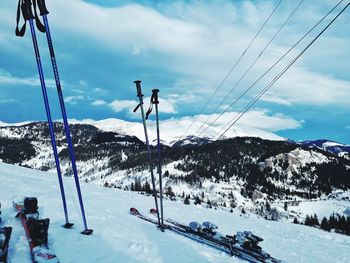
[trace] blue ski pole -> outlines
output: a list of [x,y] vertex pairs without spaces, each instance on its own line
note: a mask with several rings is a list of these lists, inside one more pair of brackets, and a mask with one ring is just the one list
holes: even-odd
[[[29,21],[35,54],[42,91],[45,107],[48,122],[51,141],[56,167],[62,200],[64,210],[65,218],[66,223],[65,223],[64,227],[70,228],[73,224],[69,223],[68,216],[66,201],[63,183],[59,159],[58,157],[57,146],[54,133],[54,127],[51,116],[49,104],[45,82],[44,77],[40,56],[33,19],[34,20],[36,16],[33,15],[31,5],[32,5],[30,0],[20,0],[18,4],[17,19],[17,25],[18,25],[21,9],[25,21]],[[16,35],[23,36],[25,31],[25,23],[21,30],[19,31],[17,26]]]
[[62,91],[58,70],[54,49],[48,21],[47,17],[48,11],[44,0],[37,0],[39,10],[44,22],[49,50],[54,74],[61,111],[64,124],[64,128],[68,146],[69,153],[72,165],[72,168],[78,196],[84,226],[85,230],[80,233],[87,235],[93,234],[93,229],[88,229],[83,201],[80,185],[76,163],[76,159],[70,132],[68,120]]

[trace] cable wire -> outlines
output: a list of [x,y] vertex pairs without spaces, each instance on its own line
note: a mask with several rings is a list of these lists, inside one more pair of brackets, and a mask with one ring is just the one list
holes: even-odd
[[[217,106],[213,112],[216,113],[217,111],[231,95],[235,89],[241,82],[250,71],[256,64],[265,52],[266,50],[277,36],[280,32],[285,26],[298,9],[304,1],[305,0],[301,0],[299,3],[291,13],[282,24],[278,29],[270,40],[251,64],[241,77],[234,85],[231,89],[223,98],[219,104]],[[211,115],[209,115],[205,121],[195,133],[196,134],[206,125],[211,117]]]
[[211,122],[198,136],[198,137],[217,121],[225,113],[231,108],[245,95],[263,78],[283,59],[307,36],[328,16],[331,13],[344,1],[342,0],[337,4],[323,17],[303,36],[287,51],[267,70],[251,85],[237,98],[227,107],[226,107],[224,111]]
[[348,7],[350,5],[350,1],[326,26],[307,46],[277,75],[252,101],[248,105],[245,109],[241,112],[239,117],[231,123],[229,127],[220,135],[216,141],[223,137],[226,133],[245,113],[263,96],[288,70],[315,42],[334,22]]
[[180,138],[182,139],[192,127],[194,123],[198,120],[200,114],[202,114],[212,100],[228,78],[245,55],[263,29],[275,12],[280,5],[282,1],[283,0],[280,0],[275,7],[271,13],[260,28],[241,55],[227,74],[217,87],[214,92],[206,103],[201,110],[196,116],[195,118],[188,127]]

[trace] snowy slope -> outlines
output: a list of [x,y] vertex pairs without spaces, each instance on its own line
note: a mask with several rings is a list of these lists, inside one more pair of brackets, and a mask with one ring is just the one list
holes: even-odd
[[[23,263],[30,262],[25,234],[16,218],[11,201],[14,195],[18,194],[38,196],[41,216],[51,218],[49,234],[50,245],[60,259],[61,263],[121,262],[244,262],[236,258],[232,258],[206,246],[169,232],[162,233],[153,226],[128,214],[129,208],[133,206],[138,207],[140,211],[147,213],[148,209],[153,206],[153,198],[115,189],[104,188],[91,184],[82,183],[82,189],[85,201],[88,223],[94,230],[94,234],[90,236],[83,236],[79,233],[82,228],[77,201],[72,178],[65,178],[66,190],[71,221],[76,224],[74,229],[68,230],[62,228],[63,218],[56,175],[0,163],[0,198],[3,210],[2,215],[6,225],[13,225],[14,231],[10,244],[9,255],[12,263]],[[262,244],[263,248],[274,256],[289,262],[349,262],[350,237],[322,231],[317,229],[285,222],[275,222],[263,220],[253,215],[242,217],[236,210],[232,213],[222,210],[212,210],[192,205],[186,206],[179,202],[172,202],[165,200],[165,212],[167,216],[185,222],[193,220],[202,221],[208,220],[218,224],[222,232],[230,234],[234,231],[248,229],[265,238]]]

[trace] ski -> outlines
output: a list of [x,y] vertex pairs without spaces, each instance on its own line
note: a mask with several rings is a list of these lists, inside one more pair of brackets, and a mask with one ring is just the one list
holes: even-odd
[[[245,260],[250,261],[254,258],[253,262],[262,262],[281,263],[282,261],[272,257],[266,252],[262,250],[258,243],[264,240],[262,238],[255,235],[249,231],[239,231],[234,235],[223,235],[217,231],[218,226],[210,222],[203,222],[203,224],[196,222],[191,222],[188,226],[174,220],[168,218],[164,220],[170,224],[174,225],[183,229],[186,231],[210,241],[216,243],[229,249],[231,254],[245,259]],[[155,210],[157,210],[153,208],[149,210],[151,214],[155,215]]]
[[[165,230],[169,230],[176,233],[186,237],[195,241],[216,249],[229,255],[237,257],[248,262],[257,263],[257,262],[274,263],[282,263],[282,261],[275,259],[265,252],[261,251],[259,252],[250,250],[242,246],[236,241],[236,237],[223,235],[215,231],[218,227],[212,223],[206,222],[202,225],[196,222],[191,222],[189,226],[170,219],[164,219],[166,223],[163,226]],[[154,219],[149,217],[142,214],[135,208],[131,208],[130,211],[131,214],[141,219],[154,224],[157,225],[157,221]],[[154,214],[156,210],[151,208],[151,213]]]
[[20,219],[25,231],[28,240],[33,263],[60,263],[57,257],[48,247],[48,232],[49,224],[50,220],[48,218],[44,219],[39,219],[38,202],[35,197],[27,197],[22,201],[13,201],[13,205],[17,212],[16,216]]
[[[12,231],[12,227],[0,227],[0,262],[4,262],[5,263],[7,262],[7,258],[9,243],[11,236]],[[0,205],[0,223],[2,222],[1,215],[1,202]]]

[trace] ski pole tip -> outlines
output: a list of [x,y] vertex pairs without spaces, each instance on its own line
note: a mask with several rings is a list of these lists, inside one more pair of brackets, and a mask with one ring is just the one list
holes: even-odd
[[75,225],[72,223],[67,222],[67,223],[63,225],[64,228],[69,229],[73,227]]
[[91,235],[93,233],[93,229],[85,229],[85,230],[81,232],[81,234],[86,235]]

